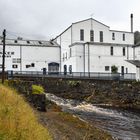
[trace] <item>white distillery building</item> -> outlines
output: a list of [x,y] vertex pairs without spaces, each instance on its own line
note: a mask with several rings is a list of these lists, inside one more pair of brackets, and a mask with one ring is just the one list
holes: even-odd
[[[6,44],[5,63],[5,70],[20,71],[41,71],[58,72],[60,71],[59,67],[60,63],[60,47],[56,42],[52,41],[47,41],[29,40],[23,40],[15,39],[17,40],[11,39],[6,39]],[[0,72],[2,69],[2,61],[3,51],[2,38],[0,41]]]
[[54,39],[61,47],[61,57],[61,71],[74,72],[92,72],[111,73],[111,68],[114,64],[118,68],[118,72],[121,73],[136,73],[136,67],[130,63],[129,63],[125,60],[133,60],[135,56],[133,47],[134,45],[133,21],[133,16],[131,13],[131,32],[124,31],[110,30],[110,27],[92,18],[73,23],[63,32]]

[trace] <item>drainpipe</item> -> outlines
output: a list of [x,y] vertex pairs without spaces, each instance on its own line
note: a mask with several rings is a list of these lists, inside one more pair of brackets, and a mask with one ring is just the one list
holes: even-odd
[[85,44],[83,44],[83,64],[84,68],[83,66],[84,70],[84,76],[85,74]]

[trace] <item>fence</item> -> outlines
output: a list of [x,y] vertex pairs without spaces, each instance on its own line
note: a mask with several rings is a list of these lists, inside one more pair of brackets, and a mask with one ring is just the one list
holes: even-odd
[[48,72],[44,73],[41,71],[8,71],[8,78],[23,77],[47,77],[64,78],[71,78],[75,79],[73,78],[82,79],[93,79],[110,80],[135,80],[136,78],[136,74],[134,73],[123,73],[125,74],[117,73],[115,74],[111,73],[107,73],[93,72],[87,73],[89,72],[74,72],[70,73],[56,72]]

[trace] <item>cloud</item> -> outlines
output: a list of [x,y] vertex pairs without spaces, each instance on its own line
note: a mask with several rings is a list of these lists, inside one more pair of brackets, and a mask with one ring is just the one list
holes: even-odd
[[140,4],[139,0],[116,0],[118,1],[110,0],[73,0],[0,0],[0,29],[1,33],[5,27],[9,33],[13,33],[14,35],[10,37],[21,36],[25,38],[42,39],[48,39],[54,37],[61,32],[66,28],[73,22],[84,19],[89,18],[92,13],[94,14],[92,17],[106,24],[112,28],[110,29],[125,30],[130,30],[130,21],[129,17],[131,12],[135,13],[134,14],[134,30],[140,30],[139,8],[139,4]]

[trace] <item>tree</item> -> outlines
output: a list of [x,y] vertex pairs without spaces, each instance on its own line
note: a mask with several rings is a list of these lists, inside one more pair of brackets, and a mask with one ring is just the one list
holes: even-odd
[[140,32],[139,31],[135,31],[134,34],[134,42],[135,46],[136,44],[140,44]]

